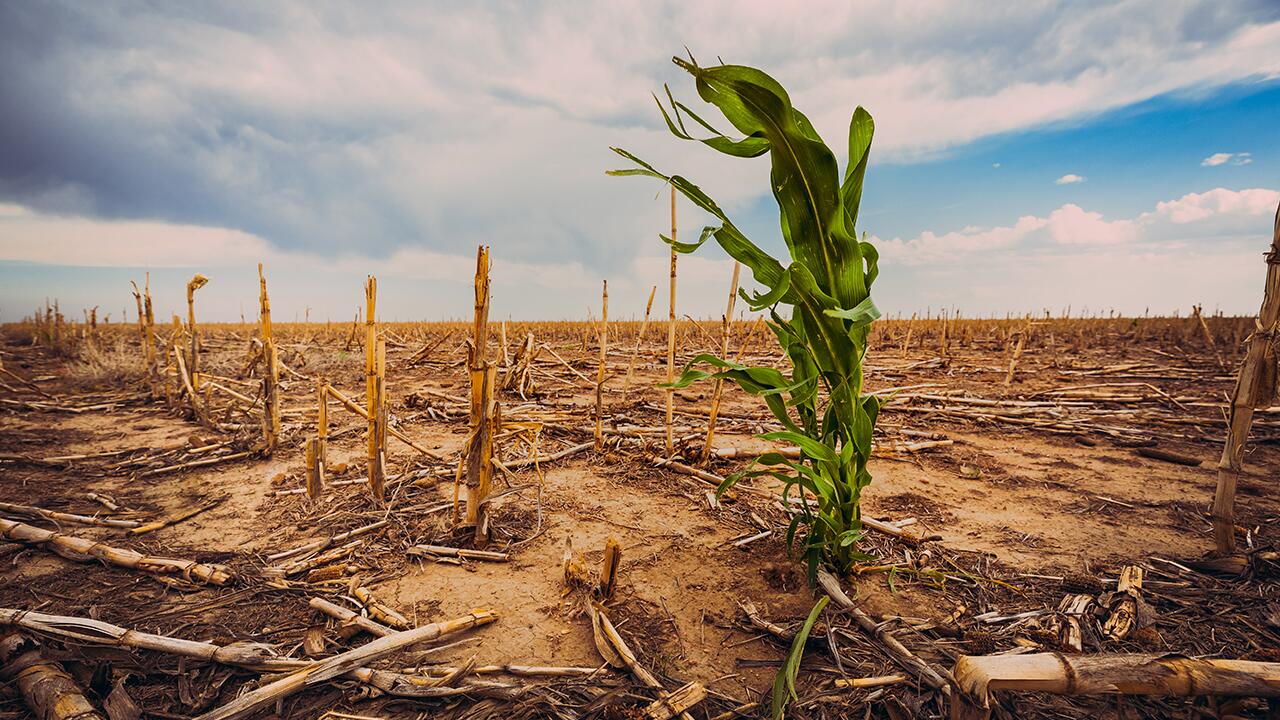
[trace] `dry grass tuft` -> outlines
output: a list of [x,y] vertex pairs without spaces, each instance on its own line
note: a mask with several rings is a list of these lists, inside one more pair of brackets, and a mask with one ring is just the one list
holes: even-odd
[[109,349],[94,343],[85,343],[82,347],[78,358],[68,364],[64,372],[66,381],[79,388],[114,387],[143,380],[145,376],[145,366],[135,346],[117,340]]

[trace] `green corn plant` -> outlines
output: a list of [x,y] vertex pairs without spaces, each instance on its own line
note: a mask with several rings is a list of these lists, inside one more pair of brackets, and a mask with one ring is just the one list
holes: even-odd
[[[762,292],[739,291],[753,311],[769,310],[769,326],[791,364],[790,375],[770,367],[750,367],[710,355],[698,355],[673,385],[680,388],[707,377],[733,380],[746,392],[762,397],[783,429],[760,437],[800,446],[801,458],[793,461],[776,452],[762,454],[743,472],[730,476],[719,492],[745,477],[771,476],[783,482],[783,503],[797,508],[786,535],[789,548],[807,562],[811,583],[823,563],[842,573],[867,556],[857,551],[862,532],[859,503],[861,490],[872,480],[867,468],[879,398],[863,394],[863,365],[870,323],[880,316],[869,294],[877,273],[877,250],[858,236],[855,229],[874,126],[871,116],[859,106],[850,120],[847,166],[841,178],[835,156],[778,82],[757,68],[732,65],[704,67],[677,57],[673,62],[693,75],[700,98],[716,107],[743,137],[731,139],[666,92],[670,110],[654,96],[670,131],[680,139],[695,140],[729,156],[753,158],[768,154],[771,164],[771,189],[779,209],[782,235],[790,255],[789,262],[774,258],[745,236],[718,205],[697,186],[679,175],[666,175],[622,148],[612,149],[636,166],[608,174],[648,176],[664,180],[720,223],[703,229],[697,242],[681,243],[661,238],[677,251],[690,254],[712,238],[732,257],[750,269]],[[710,136],[696,139],[685,126],[686,117]]]

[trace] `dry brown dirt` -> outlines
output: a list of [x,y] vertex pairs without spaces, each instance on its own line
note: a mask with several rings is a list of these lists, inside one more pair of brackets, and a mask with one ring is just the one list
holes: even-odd
[[[864,514],[893,522],[913,518],[912,533],[940,535],[937,545],[1004,582],[983,587],[984,610],[1018,612],[1046,592],[1034,576],[1113,575],[1123,564],[1199,557],[1211,547],[1207,510],[1214,490],[1223,398],[1233,382],[1229,371],[1210,368],[1210,353],[1192,342],[1155,339],[1121,348],[1052,346],[1028,349],[1015,382],[1006,388],[1004,345],[959,339],[944,362],[931,344],[900,354],[893,343],[868,358],[868,390],[901,389],[882,414],[882,444],[864,500]],[[511,562],[450,564],[409,559],[394,544],[454,538],[448,512],[420,513],[454,498],[451,463],[424,463],[410,448],[391,440],[389,463],[394,472],[416,472],[411,499],[391,497],[395,537],[351,561],[353,573],[384,602],[419,624],[455,616],[477,607],[495,608],[502,620],[433,660],[592,667],[602,664],[579,596],[564,589],[561,560],[567,542],[594,567],[611,536],[623,546],[621,581],[611,612],[643,661],[669,680],[698,680],[719,694],[720,707],[757,700],[768,690],[783,646],[744,623],[739,603],[750,601],[777,623],[802,619],[814,602],[802,568],[788,556],[772,502],[743,492],[711,508],[703,481],[653,467],[645,458],[662,444],[660,432],[626,442],[500,478],[493,510],[496,549],[510,544]],[[97,617],[131,627],[220,643],[255,638],[296,652],[303,630],[319,621],[304,605],[315,594],[341,601],[346,583],[273,589],[252,576],[268,554],[362,524],[378,514],[361,483],[330,487],[318,502],[276,491],[301,486],[302,450],[315,397],[310,382],[286,381],[286,443],[272,456],[147,478],[105,472],[100,462],[46,468],[11,459],[199,446],[220,436],[146,396],[139,382],[80,388],[71,365],[9,333],[3,366],[64,401],[85,404],[98,392],[132,388],[133,399],[109,410],[76,413],[0,408],[0,496],[3,501],[90,515],[104,511],[86,493],[107,495],[142,520],[169,517],[219,498],[219,504],[185,521],[137,538],[120,531],[66,524],[59,530],[154,554],[225,563],[244,576],[236,589],[173,587],[134,571],[66,560],[36,548],[0,557],[0,606]],[[418,345],[393,350],[388,374],[393,413],[404,432],[446,458],[455,458],[466,438],[466,407],[442,398],[466,396],[461,350],[446,342],[424,364],[403,364]],[[1044,399],[1043,391],[1111,382],[1147,383],[1178,402],[1141,402],[1135,415],[1084,417],[1072,432],[979,418],[980,408],[917,397],[932,392],[1008,401]],[[590,439],[593,390],[557,362],[538,363],[539,398],[504,397],[509,422],[540,422],[543,453]],[[240,672],[208,689],[219,670],[193,670],[167,659],[143,659],[143,670],[123,662],[135,700],[156,717],[190,716],[228,700],[251,677]],[[621,389],[631,342],[615,341],[605,425],[662,426],[661,348],[652,329],[629,388]],[[847,581],[867,613],[945,622],[959,602],[949,589],[907,574],[870,573]],[[1242,523],[1260,546],[1269,539],[1280,501],[1271,483],[1280,471],[1280,452],[1272,441],[1252,444],[1238,499]],[[362,395],[361,353],[340,350],[341,340],[298,334],[285,357],[300,374],[326,377],[351,398]],[[756,400],[727,387],[716,446],[763,449],[754,434],[772,426]],[[281,706],[289,717],[313,717],[327,709],[405,718],[441,705],[397,702],[373,708],[349,691],[311,694]],[[347,480],[361,477],[365,438],[355,417],[334,409],[334,430],[358,428],[330,442],[330,463],[348,463]],[[676,392],[676,422],[697,448],[711,391],[709,384]],[[214,372],[233,373],[243,357],[242,338],[229,329],[207,351]],[[593,377],[593,351],[571,339],[547,340],[581,372]],[[1196,468],[1144,457],[1132,446],[1140,435],[1165,450],[1202,460]],[[1174,369],[1126,381],[1133,371],[1079,375],[1136,361]],[[910,453],[893,447],[922,438],[947,438],[955,443]],[[845,672],[867,676],[894,669],[882,656]],[[753,513],[775,532],[740,549],[732,542],[760,531]],[[1259,437],[1275,441],[1277,414],[1260,414]],[[21,717],[21,702],[0,694],[0,717]],[[742,461],[716,461],[708,469],[723,476],[742,466]],[[177,677],[201,691],[172,695]],[[96,676],[88,684],[100,695],[111,679]],[[430,418],[421,398],[450,420]],[[1131,429],[1122,438],[1092,426]],[[1181,377],[1183,365],[1203,369],[1197,377]],[[1209,418],[1194,426],[1176,424],[1187,416]],[[824,705],[810,705],[800,713],[822,714]],[[763,347],[757,362],[777,362]],[[1131,406],[1101,404],[1108,414]],[[897,405],[939,409],[899,411]],[[509,442],[506,459],[520,456]]]

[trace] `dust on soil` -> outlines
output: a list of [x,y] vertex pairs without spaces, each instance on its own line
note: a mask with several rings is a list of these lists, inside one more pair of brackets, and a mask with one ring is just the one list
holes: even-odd
[[[90,516],[104,511],[87,493],[106,495],[124,508],[116,517],[151,520],[210,505],[196,516],[139,538],[111,529],[63,524],[61,531],[152,554],[228,564],[244,577],[237,587],[216,589],[162,583],[142,573],[91,563],[73,563],[38,549],[22,549],[0,564],[0,606],[95,617],[128,627],[224,644],[254,638],[295,654],[305,630],[321,620],[305,606],[309,597],[324,596],[342,604],[352,575],[416,625],[458,616],[480,606],[498,610],[502,620],[461,646],[431,656],[432,662],[596,667],[602,665],[580,594],[565,591],[562,565],[567,543],[594,569],[609,537],[623,546],[621,581],[609,612],[644,664],[666,679],[706,683],[719,710],[758,700],[767,692],[785,646],[744,622],[740,603],[751,602],[776,623],[790,624],[806,616],[814,597],[782,539],[783,517],[773,501],[740,491],[713,508],[706,482],[653,467],[645,458],[663,443],[652,431],[638,445],[616,434],[605,449],[501,476],[491,508],[496,546],[510,545],[511,562],[432,562],[408,557],[400,549],[419,542],[458,543],[447,506],[454,497],[453,460],[432,464],[392,439],[387,465],[408,476],[390,502],[393,530],[355,553],[339,582],[273,587],[254,577],[267,555],[367,523],[379,515],[362,484],[335,485],[317,502],[277,491],[300,487],[315,394],[311,382],[285,380],[286,442],[268,459],[249,459],[152,477],[112,473],[100,460],[47,467],[16,461],[0,462],[0,500]],[[1181,405],[1145,404],[1141,415],[1109,416],[1093,425],[1132,427],[1158,437],[1160,448],[1204,460],[1193,468],[1137,455],[1130,434],[1099,431],[1086,422],[1071,432],[994,421],[951,397],[1033,401],[1046,391],[1090,383],[1075,373],[1131,363],[1133,356],[1169,363],[1137,342],[1114,351],[1099,345],[1066,357],[1056,347],[1028,348],[1015,383],[1006,387],[1001,344],[960,340],[943,361],[932,346],[870,356],[868,390],[904,388],[881,414],[883,455],[870,464],[874,482],[864,493],[864,514],[888,520],[912,519],[911,533],[940,536],[940,547],[1010,584],[984,583],[970,612],[1007,610],[1062,595],[1055,585],[1037,590],[1035,576],[1112,576],[1127,563],[1201,556],[1212,544],[1206,509],[1214,491],[1217,425],[1210,419],[1192,427],[1175,424],[1190,402],[1220,404],[1230,373],[1145,380]],[[203,447],[220,437],[150,398],[136,382],[128,399],[105,411],[39,412],[6,406],[0,414],[0,457],[54,457],[136,449],[129,457]],[[420,444],[454,459],[466,440],[466,372],[460,348],[445,342],[422,363],[406,362],[422,342],[391,351],[388,379],[394,421]],[[160,717],[190,716],[228,701],[252,674],[135,652],[129,661],[117,653],[72,662],[97,697],[121,677],[144,710]],[[503,398],[506,420],[540,425],[542,453],[591,439],[593,391],[549,359],[533,376],[540,396]],[[849,580],[850,593],[870,615],[944,624],[961,603],[949,588],[907,573],[872,573]],[[611,356],[606,426],[661,428],[660,346],[643,346],[631,386],[620,389],[630,353]],[[300,373],[323,377],[350,397],[362,397],[360,353],[339,350],[341,339],[298,325],[283,357]],[[1238,499],[1239,520],[1259,547],[1268,544],[1279,504],[1264,482],[1280,469],[1280,452],[1271,441],[1252,445]],[[5,367],[12,369],[55,397],[92,399],[62,374],[67,364],[10,333],[3,348]],[[416,715],[425,706],[386,698],[373,707],[351,688],[313,691],[283,703],[285,716],[313,717],[329,708],[390,717]],[[756,401],[730,386],[722,403],[717,447],[763,448],[753,435],[772,426]],[[333,409],[329,464],[349,467],[334,480],[357,480],[364,471],[363,421]],[[232,376],[243,363],[244,329],[210,330],[207,367]],[[676,433],[695,449],[705,426],[706,390],[676,393]],[[593,351],[566,338],[546,340],[583,373],[591,371]],[[871,696],[865,691],[798,706],[798,716],[815,716]],[[885,674],[895,667],[883,656],[843,670],[851,675]],[[922,438],[947,438],[954,444],[912,452],[891,449]],[[1261,416],[1257,436],[1275,441],[1275,408]],[[959,652],[999,650],[975,633]],[[21,715],[21,699],[0,699],[0,714]],[[874,643],[854,646],[849,660],[875,656]],[[719,460],[710,469],[724,476],[745,463]],[[1179,624],[1166,627],[1166,646],[1178,651]],[[762,532],[761,522],[774,533],[737,548],[734,542]],[[1185,363],[1206,368],[1210,354],[1203,348]],[[1060,709],[1080,718],[1093,712],[1087,704]],[[460,713],[466,700],[431,701]],[[925,717],[938,709],[924,703],[912,709]],[[1151,348],[1170,348],[1167,338],[1150,338]]]

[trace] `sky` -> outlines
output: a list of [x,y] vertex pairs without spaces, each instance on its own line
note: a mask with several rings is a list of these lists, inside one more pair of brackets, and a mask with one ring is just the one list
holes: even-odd
[[[690,77],[670,62],[671,55],[760,67],[780,81],[842,160],[851,111],[861,104],[877,121],[859,225],[882,254],[874,299],[887,316],[956,308],[968,316],[1054,312],[1186,313],[1193,304],[1230,314],[1257,313],[1280,184],[1280,2],[1265,0],[1078,2],[827,2],[263,3],[0,2],[0,322],[15,321],[55,297],[69,316],[86,307],[133,319],[129,282],[149,274],[160,318],[184,307],[184,282],[198,271],[211,279],[196,297],[199,317],[235,321],[256,309],[256,263],[264,262],[277,318],[348,321],[362,302],[364,276],[377,274],[383,320],[438,320],[468,316],[476,246],[492,246],[494,318],[570,319],[599,314],[601,280],[610,280],[610,317],[639,317],[652,286],[661,286],[654,314],[665,315],[669,199],[657,180],[605,177],[605,170],[625,164],[608,149],[617,145],[702,186],[761,247],[784,254],[765,158],[740,160],[670,136],[653,101],[666,83],[687,104],[698,105]],[[678,312],[704,318],[722,314],[733,263],[712,243],[681,259]],[[691,239],[708,220],[683,201],[678,209],[680,233]]]

